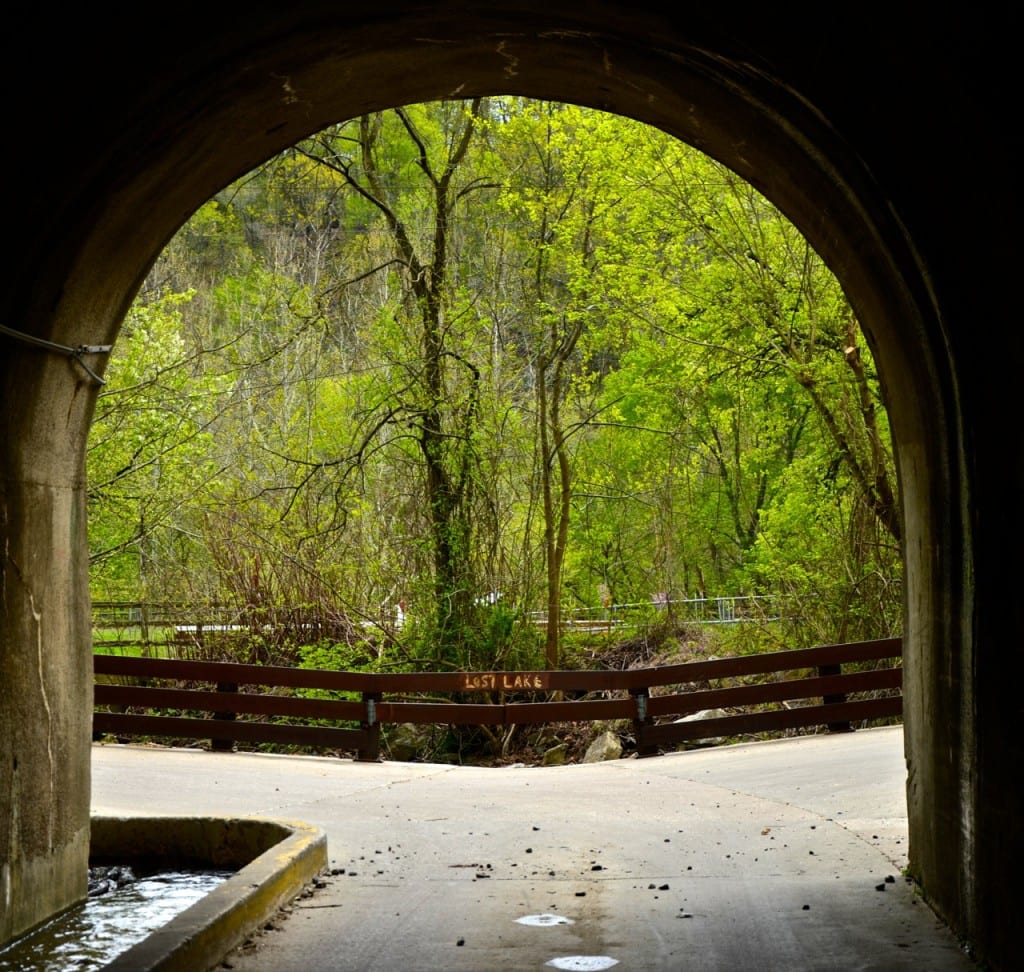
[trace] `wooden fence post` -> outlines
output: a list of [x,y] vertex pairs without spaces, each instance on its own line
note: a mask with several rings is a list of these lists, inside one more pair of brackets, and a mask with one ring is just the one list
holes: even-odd
[[364,692],[362,696],[366,709],[366,718],[361,724],[361,728],[367,735],[366,747],[358,749],[356,755],[356,760],[374,762],[378,761],[380,753],[380,725],[376,715],[376,705],[381,699],[381,693],[372,693]]
[[[822,677],[841,674],[841,663],[818,666],[818,675]],[[827,723],[827,731],[831,733],[850,732],[854,729],[847,720],[846,722],[833,722]],[[822,697],[823,705],[844,703],[847,699],[846,695],[842,693],[826,695]]]
[[649,697],[649,690],[646,686],[629,690],[634,699],[636,707],[636,715],[634,719],[634,728],[638,757],[658,755],[658,746],[645,742],[645,727],[653,724],[653,720],[647,713],[647,705]]
[[[233,751],[234,747],[235,741],[231,739],[211,739],[211,751]],[[217,683],[216,688],[218,692],[231,693],[237,693],[238,689],[238,683]],[[234,711],[229,712],[222,711],[212,713],[215,720],[235,721],[237,715]]]

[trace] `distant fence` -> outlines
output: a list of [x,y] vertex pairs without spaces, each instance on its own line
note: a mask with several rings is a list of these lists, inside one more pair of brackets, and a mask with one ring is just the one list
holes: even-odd
[[[95,654],[94,735],[112,734],[119,738],[162,737],[211,740],[214,748],[230,748],[235,742],[276,744],[351,752],[361,761],[379,759],[382,724],[505,725],[631,720],[639,756],[650,756],[688,741],[807,728],[849,731],[854,723],[902,716],[901,639],[895,638],[618,671],[559,671],[374,674]],[[310,698],[294,694],[296,690],[351,696],[347,698]],[[437,702],[414,696],[452,695],[456,701]]]
[[[397,634],[406,618],[397,604],[383,606],[377,616],[352,618],[341,612],[316,608],[278,609],[244,608],[225,604],[207,603],[201,604],[97,601],[92,604],[92,623],[95,645],[110,647],[157,643],[200,645],[212,637],[234,634],[264,634],[269,631],[287,634],[293,641],[306,637],[311,642],[334,637],[342,640]],[[674,599],[658,594],[651,601],[615,604],[604,607],[566,609],[561,618],[566,631],[585,631],[630,636],[668,616],[678,623],[713,624],[734,624],[773,621],[783,616],[778,599],[772,596],[729,596]],[[545,612],[530,612],[528,619],[542,629],[548,624]],[[490,595],[486,600],[492,604],[500,602],[500,595]]]
[[[669,616],[677,623],[687,623],[703,625],[761,623],[780,620],[785,616],[780,606],[780,600],[773,596],[727,596],[672,599],[664,595],[657,595],[648,602],[613,603],[603,607],[569,609],[562,614],[562,623],[567,631],[605,632],[619,636],[629,636],[651,626]],[[547,627],[547,615],[543,612],[535,612],[529,616],[540,627]]]
[[249,635],[313,643],[326,639],[348,641],[374,634],[392,634],[397,626],[395,615],[386,613],[374,619],[354,619],[341,610],[317,605],[267,608],[205,602],[199,603],[125,602],[97,601],[92,604],[93,646],[107,648],[158,645],[201,646],[213,640]]

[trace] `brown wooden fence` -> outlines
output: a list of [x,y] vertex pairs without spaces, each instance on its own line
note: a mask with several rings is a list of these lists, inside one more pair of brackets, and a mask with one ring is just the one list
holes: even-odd
[[[382,724],[505,725],[631,720],[639,756],[654,755],[688,741],[819,727],[848,732],[854,724],[902,716],[901,639],[896,638],[618,671],[561,671],[373,674],[96,654],[94,736],[210,739],[214,748],[230,748],[235,742],[276,744],[354,752],[358,760],[379,759]],[[310,698],[288,693],[297,690],[347,694],[349,699]],[[708,710],[724,710],[729,715],[686,719]],[[439,702],[423,695],[452,697]]]

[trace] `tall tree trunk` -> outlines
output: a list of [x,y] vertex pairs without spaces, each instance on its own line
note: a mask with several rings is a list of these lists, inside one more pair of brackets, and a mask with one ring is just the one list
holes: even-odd
[[565,371],[583,328],[582,316],[560,334],[554,321],[549,336],[552,353],[541,358],[539,369],[538,396],[545,544],[547,587],[547,627],[545,647],[546,667],[554,670],[560,666],[562,571],[566,552],[570,520],[572,479],[565,431],[562,421],[561,406],[567,392]]

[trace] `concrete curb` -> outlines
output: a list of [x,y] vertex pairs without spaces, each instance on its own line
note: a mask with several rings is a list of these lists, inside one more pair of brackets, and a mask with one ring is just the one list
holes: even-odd
[[217,966],[228,953],[266,923],[285,904],[292,900],[327,864],[327,835],[319,828],[296,821],[249,818],[177,817],[92,817],[90,863],[123,863],[172,864],[178,867],[238,868],[235,874],[204,897],[104,967],[113,972],[207,972]]

